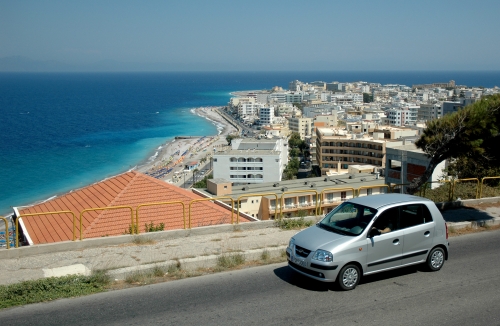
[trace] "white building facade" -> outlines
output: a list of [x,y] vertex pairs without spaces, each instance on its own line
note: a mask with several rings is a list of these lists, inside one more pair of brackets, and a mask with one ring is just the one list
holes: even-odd
[[277,138],[268,140],[246,139],[233,139],[231,149],[215,153],[213,164],[213,179],[222,178],[237,184],[257,183],[281,181],[282,174],[285,167],[288,162],[288,148],[287,140],[282,138]]
[[269,125],[273,124],[274,120],[274,107],[272,106],[268,107],[264,107],[260,108],[259,113],[260,124],[261,126],[265,125]]

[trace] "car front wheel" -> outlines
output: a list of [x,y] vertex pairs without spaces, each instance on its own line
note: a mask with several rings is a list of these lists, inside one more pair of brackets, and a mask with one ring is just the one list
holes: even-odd
[[355,288],[359,282],[361,277],[359,268],[355,265],[350,264],[345,266],[341,269],[341,270],[338,276],[338,284],[341,290],[347,291]]
[[444,263],[445,257],[445,253],[443,249],[438,247],[432,250],[429,255],[427,259],[427,267],[432,271],[437,271],[441,269]]

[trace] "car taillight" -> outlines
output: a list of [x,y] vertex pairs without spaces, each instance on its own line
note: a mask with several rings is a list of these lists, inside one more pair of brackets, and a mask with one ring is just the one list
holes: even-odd
[[446,233],[446,239],[448,239],[448,227],[446,222],[445,221]]

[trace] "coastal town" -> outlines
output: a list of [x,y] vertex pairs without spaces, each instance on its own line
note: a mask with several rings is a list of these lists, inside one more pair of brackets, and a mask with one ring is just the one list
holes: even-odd
[[[397,170],[401,168],[401,160],[394,159],[386,163],[387,154],[393,158],[411,155],[418,156],[416,147],[412,145],[426,127],[426,122],[456,111],[479,100],[485,96],[500,93],[500,88],[471,87],[464,85],[456,85],[454,81],[429,84],[407,85],[370,83],[361,81],[352,83],[315,81],[305,82],[294,80],[289,83],[288,90],[278,87],[267,90],[256,90],[235,92],[226,107],[196,108],[194,113],[218,124],[219,136],[180,138],[162,147],[154,160],[139,170],[160,179],[185,187],[187,175],[190,187],[197,179],[204,179],[210,172],[214,178],[222,178],[236,184],[277,182],[287,177],[283,174],[288,163],[287,140],[292,133],[297,133],[307,147],[306,156],[301,157],[302,175],[317,176],[345,174],[354,170],[376,172],[391,178],[394,183],[406,183],[397,173],[384,173],[388,163]],[[249,168],[241,166],[237,170],[229,164],[229,151],[241,149],[252,150],[258,143],[267,144],[268,152],[287,153],[264,162],[262,169],[248,173]],[[422,166],[409,166],[416,176],[421,172],[426,160],[421,153]],[[228,145],[227,136],[238,139],[232,146]],[[436,181],[443,167],[439,167],[432,181]],[[274,139],[273,145],[268,144]]]
[[[305,82],[294,80],[289,83],[288,91],[278,87],[267,90],[254,90],[234,92],[227,106],[194,108],[191,113],[208,120],[216,126],[218,135],[179,136],[159,147],[147,162],[125,173],[34,205],[13,208],[13,214],[8,217],[12,225],[9,229],[10,245],[14,245],[14,220],[19,221],[20,240],[22,245],[29,245],[79,239],[139,232],[140,222],[133,222],[140,206],[174,202],[183,202],[184,210],[150,210],[143,218],[152,224],[161,224],[164,230],[229,223],[250,222],[297,216],[309,216],[327,213],[340,203],[353,197],[383,193],[390,191],[405,192],[410,181],[424,174],[430,158],[414,144],[425,129],[427,122],[457,111],[487,96],[500,93],[500,88],[470,87],[453,82],[416,85],[386,85],[364,82],[347,83],[339,82]],[[438,186],[446,161],[442,161],[428,180],[431,189]],[[186,208],[203,199],[213,199],[186,221]],[[76,217],[89,209],[94,210],[79,228],[65,212],[71,211]],[[49,213],[48,224],[58,225],[55,233],[35,222],[37,217]],[[132,219],[127,216],[106,207],[131,207]],[[201,212],[207,209],[213,209],[213,215]],[[220,212],[220,204],[228,211]],[[212,203],[223,197],[217,206]],[[3,245],[7,244],[5,231]],[[112,228],[106,220],[112,220]]]

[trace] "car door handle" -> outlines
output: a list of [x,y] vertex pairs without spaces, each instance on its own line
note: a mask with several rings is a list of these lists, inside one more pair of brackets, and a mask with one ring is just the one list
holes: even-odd
[[399,245],[399,239],[394,239],[393,242],[394,245]]
[[426,231],[424,234],[425,237],[429,237],[430,233],[430,231]]

